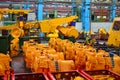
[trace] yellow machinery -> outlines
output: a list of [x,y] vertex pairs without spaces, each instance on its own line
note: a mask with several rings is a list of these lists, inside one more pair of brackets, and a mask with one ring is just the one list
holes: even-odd
[[68,36],[68,37],[72,36],[76,38],[78,37],[78,31],[73,27],[62,27],[58,29],[58,27],[62,25],[62,24],[69,23],[78,18],[77,16],[73,16],[61,18],[50,19],[48,20],[43,20],[39,22],[38,21],[28,22],[24,22],[23,18],[23,14],[26,14],[32,11],[30,10],[10,10],[0,9],[1,14],[6,13],[11,13],[20,14],[18,18],[18,20],[16,24],[6,26],[0,27],[1,31],[2,29],[7,30],[12,30],[11,33],[11,34],[14,38],[11,42],[12,44],[10,45],[11,49],[10,48],[11,52],[10,50],[11,54],[11,56],[16,56],[18,52],[19,48],[18,50],[19,46],[18,48],[19,41],[19,37],[21,37],[25,35],[26,34],[25,30],[28,29],[31,31],[29,32],[34,32],[35,29],[40,29],[41,32],[46,33],[46,36],[51,38],[52,37],[57,38],[59,35],[58,36],[59,32],[63,34],[64,36]]
[[72,26],[68,28],[67,26],[66,28],[62,26],[61,28],[57,28],[62,24],[69,23],[75,19],[79,18],[76,16],[71,16],[69,17],[59,18],[47,20],[44,20],[39,22],[40,26],[40,28],[41,32],[46,33],[47,33],[47,37],[58,37],[58,31],[59,31],[65,36],[70,36],[68,37],[73,36],[76,38],[78,37],[78,31],[73,27]]
[[78,37],[78,32],[75,28],[74,26],[68,27],[70,26],[66,27],[61,27],[57,29],[62,33],[60,34],[63,34],[64,36],[71,37],[72,36],[76,38]]
[[120,47],[120,18],[118,17],[116,18],[115,18],[109,31],[108,44],[108,45],[112,45],[118,47]]
[[98,33],[101,34],[107,34],[106,30],[102,27],[99,29],[98,28]]
[[20,10],[12,9],[0,9],[0,21],[2,19],[2,15],[5,14],[11,13],[12,15],[12,13],[17,14],[22,14],[20,13],[29,14],[27,13],[32,12],[32,10],[24,10],[20,9],[22,10],[18,9]]
[[2,20],[2,15],[5,14],[18,14],[20,15],[16,18],[18,19],[17,23],[12,25],[0,27],[0,29],[5,30],[10,30],[11,29],[12,30],[11,34],[14,38],[10,43],[10,53],[11,57],[16,56],[18,54],[19,46],[19,37],[23,35],[24,34],[23,27],[25,23],[24,19],[23,15],[24,17],[24,14],[28,14],[28,13],[33,11],[31,10],[18,10],[10,9],[12,10],[8,9],[0,9],[0,20]]
[[[11,9],[11,10],[10,9],[0,9],[0,20],[2,20],[2,16],[3,14],[7,14],[10,13],[10,14],[13,14],[14,13],[14,14],[19,14],[19,16],[17,17],[17,23],[12,25],[4,26],[3,27],[1,26],[0,28],[2,30],[3,28],[4,30],[10,30],[10,29],[13,30],[12,33],[11,33],[14,38],[17,38],[21,36],[21,34],[23,34],[23,31],[22,30],[25,25],[26,22],[24,21],[24,17],[23,18],[24,14],[28,14],[29,12],[32,12],[32,10],[14,10],[14,9]],[[13,32],[16,34],[13,34]],[[20,33],[22,33],[20,34]],[[21,30],[21,31],[20,30]],[[22,32],[21,31],[22,31]]]
[[69,16],[71,17],[58,18],[46,20],[43,20],[39,22],[36,21],[32,22],[28,22],[24,23],[23,27],[22,27],[18,24],[11,25],[7,26],[0,27],[0,29],[4,29],[9,30],[7,29],[12,29],[12,34],[11,32],[12,36],[16,36],[17,38],[24,34],[25,33],[21,30],[25,29],[34,28],[32,27],[36,28],[39,28],[41,32],[46,33],[46,36],[49,37],[58,37],[58,33],[59,31],[65,35],[66,36],[74,36],[76,39],[78,36],[78,31],[73,27],[68,27],[70,28],[66,27],[67,28],[63,27],[58,29],[56,28],[58,27],[62,24],[69,23],[75,19],[79,18],[76,16]]

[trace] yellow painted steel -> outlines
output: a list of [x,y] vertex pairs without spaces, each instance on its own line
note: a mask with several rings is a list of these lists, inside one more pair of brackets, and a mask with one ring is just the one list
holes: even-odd
[[18,25],[17,24],[13,24],[13,25],[4,26],[0,26],[0,30],[11,30],[18,27]]
[[109,34],[111,34],[113,30],[112,30],[114,26],[115,21],[120,21],[120,17],[116,17],[115,19],[114,17],[114,20],[111,27],[110,26]]
[[[10,29],[15,30],[12,28],[16,28],[16,25],[19,27],[19,28],[23,29],[24,28],[24,29],[33,28],[31,27],[39,28],[41,32],[46,33],[47,33],[47,36],[50,37],[58,37],[58,32],[56,32],[57,27],[61,25],[61,24],[70,23],[72,21],[73,21],[79,17],[76,16],[70,16],[68,17],[58,18],[46,20],[43,20],[39,22],[36,21],[30,22],[23,23],[25,24],[23,25],[24,24],[20,22],[17,24],[8,26],[0,27],[0,29],[5,29],[9,30]],[[78,36],[78,31],[73,27],[68,27],[70,28],[66,28],[67,32],[65,35],[69,37],[72,36],[74,36],[76,39]],[[22,26],[24,27],[20,27],[18,26]],[[15,29],[18,30],[19,33],[19,29]],[[62,32],[66,31],[64,30],[65,31],[60,31]],[[19,24],[21,23],[21,25]],[[16,32],[15,34],[17,34]],[[14,33],[13,34],[14,36]]]
[[0,14],[0,20],[2,20],[2,14]]
[[107,34],[106,30],[102,27],[98,30],[99,35],[100,34]]
[[19,38],[15,38],[11,41],[10,48],[10,52],[11,50],[10,55],[12,57],[13,57],[18,55],[19,47]]
[[29,14],[27,13],[32,12],[32,10],[24,10],[20,9],[22,10],[18,9],[20,10],[10,9],[0,9],[0,14],[6,14],[10,13],[13,14],[11,13],[17,14],[24,13],[25,14]]
[[[27,24],[23,21],[17,20],[17,23],[12,25],[6,26],[2,26],[1,25],[0,30],[4,29],[5,30],[12,30],[11,33],[11,35],[15,38],[11,41],[10,48],[10,53],[11,57],[13,57],[17,55],[18,54],[19,46],[19,37],[23,36],[24,34],[24,30],[23,32],[24,28],[23,30],[24,26],[26,27],[30,27],[27,25],[26,26],[23,24]],[[24,14],[28,14],[28,13],[33,11],[31,10],[21,10],[7,9],[0,9],[0,21],[2,19],[2,15],[5,14],[9,14],[7,13],[14,14],[12,13],[17,14],[19,14],[19,17],[17,18],[22,17],[23,17]]]
[[68,23],[72,21],[74,21],[72,20],[79,18],[76,16],[69,16],[71,17],[58,18],[46,20],[40,21],[40,26],[41,32],[47,33],[50,32],[54,32],[56,28],[62,24]]
[[55,32],[48,34],[46,36],[51,38],[55,38],[59,37],[58,32],[59,32],[56,28]]
[[[69,16],[71,17],[58,18],[47,20],[40,21],[39,25],[40,23],[40,28],[41,32],[46,33],[50,33],[50,34],[46,36],[51,37],[57,37],[58,35],[59,34],[55,32],[56,28],[62,24],[68,23],[78,18],[77,16]],[[65,28],[63,27],[60,31],[66,36],[71,37],[69,36],[74,36],[76,39],[78,36],[78,32],[75,28],[71,27],[69,28]],[[58,30],[59,30],[59,29],[58,28]],[[52,34],[51,35],[51,33],[52,33]]]
[[59,28],[59,31],[65,36],[69,36],[67,37],[75,36],[73,37],[77,38],[79,34],[78,35],[78,31],[74,28],[76,27],[71,26],[73,27],[65,27],[67,28],[63,27]]
[[[0,26],[0,30],[4,30],[2,29],[7,30],[11,30],[15,28],[19,27],[19,24],[15,23],[17,24],[14,24],[6,26]],[[36,21],[32,22],[26,22],[22,28],[28,29],[32,27],[36,22]]]
[[68,31],[67,32],[68,37],[75,36],[73,37],[77,38],[79,34],[78,35],[78,31],[74,28],[76,27],[70,27]]
[[[20,9],[22,10],[18,9],[20,10],[8,9],[0,9],[0,21],[2,19],[2,15],[5,14],[11,13],[12,15],[12,13],[17,14],[19,14],[19,16],[23,16],[25,14],[29,14],[27,13],[34,11],[32,10],[24,10]],[[1,31],[3,29],[8,30],[18,27],[23,28],[24,24],[24,22],[22,21],[18,21],[18,23],[11,25],[5,26],[1,26],[0,29]]]
[[24,22],[23,21],[19,21],[19,27],[22,28],[24,27]]
[[120,30],[118,31],[113,31],[115,30],[111,31],[111,34],[109,34],[108,41],[108,45],[112,45],[118,47],[120,47]]
[[120,47],[120,26],[119,29],[115,30],[114,27],[115,27],[115,23],[117,20],[120,24],[120,18],[116,17],[118,18],[115,18],[109,31],[108,43],[107,41],[108,45],[112,45],[118,47]]
[[21,29],[17,27],[13,29],[12,30],[11,34],[14,38],[18,38],[24,35],[24,31]]

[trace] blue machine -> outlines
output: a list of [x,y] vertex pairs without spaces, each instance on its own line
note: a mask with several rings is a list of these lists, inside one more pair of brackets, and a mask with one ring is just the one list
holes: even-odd
[[38,21],[43,20],[43,0],[38,0]]
[[112,5],[110,8],[111,9],[110,20],[110,21],[114,21],[113,20],[116,16],[116,11],[117,7],[116,6],[117,0],[113,0]]
[[91,31],[90,30],[90,0],[82,0],[82,12],[81,16],[82,24],[82,29],[87,32]]

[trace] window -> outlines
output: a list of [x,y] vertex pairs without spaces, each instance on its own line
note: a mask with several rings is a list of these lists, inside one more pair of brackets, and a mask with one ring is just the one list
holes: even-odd
[[120,30],[120,21],[115,21],[113,28],[113,30]]

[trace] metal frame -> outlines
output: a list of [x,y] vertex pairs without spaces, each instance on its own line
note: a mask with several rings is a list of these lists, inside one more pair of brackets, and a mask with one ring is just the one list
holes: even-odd
[[116,12],[117,8],[116,3],[117,5],[117,0],[113,0],[112,2],[112,6],[110,8],[111,11],[110,16],[110,21],[114,21],[113,20],[116,16]]
[[90,30],[90,0],[82,0],[82,13],[81,17],[82,19],[81,18],[82,22],[82,28],[85,32],[89,32]]
[[43,0],[38,0],[38,9],[37,14],[38,16],[37,15],[38,21],[43,20]]

